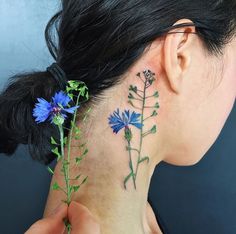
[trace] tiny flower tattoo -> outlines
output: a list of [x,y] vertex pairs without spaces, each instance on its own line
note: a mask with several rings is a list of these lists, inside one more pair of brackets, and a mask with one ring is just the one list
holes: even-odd
[[142,125],[140,122],[139,117],[140,119],[141,114],[137,113],[134,110],[131,114],[130,111],[131,110],[126,110],[120,114],[119,111],[119,109],[118,109],[112,113],[114,114],[112,115],[110,115],[109,120],[109,125],[110,123],[112,130],[113,128],[113,132],[117,134],[122,128],[127,128],[130,124],[133,125],[139,129],[141,129]]
[[59,116],[63,118],[61,119],[66,119],[67,115],[67,113],[73,114],[78,107],[79,109],[79,106],[75,106],[67,108],[69,103],[72,99],[66,94],[62,91],[60,91],[55,94],[51,102],[49,102],[42,98],[37,98],[38,102],[33,110],[33,115],[36,119],[34,120],[38,123],[41,123],[46,121],[48,118],[52,124],[54,117]]

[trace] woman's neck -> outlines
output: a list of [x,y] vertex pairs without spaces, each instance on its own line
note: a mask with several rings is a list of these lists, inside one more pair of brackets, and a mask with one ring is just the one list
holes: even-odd
[[[144,177],[144,172],[140,170],[140,173],[137,178],[137,190],[134,189],[132,183],[130,183],[126,191],[123,186],[124,169],[126,166],[121,164],[119,165],[114,162],[110,164],[104,158],[96,162],[88,158],[84,159],[83,163],[83,167],[77,169],[79,171],[71,170],[71,177],[75,177],[79,174],[89,177],[87,181],[72,198],[72,199],[86,206],[92,213],[100,224],[101,226],[102,234],[127,234],[148,234],[152,232],[149,231],[148,221],[146,216],[148,191],[150,180],[146,175]],[[59,191],[55,191],[51,190],[49,194],[44,216],[51,212],[60,202],[61,200],[66,199],[63,193]],[[64,186],[64,178],[59,173],[61,166],[59,162],[55,169],[54,175],[52,179],[52,185],[56,180],[60,186]],[[103,164],[106,165],[106,168],[100,166]],[[85,165],[85,159],[88,159],[86,165]],[[148,178],[148,179],[139,179],[141,178]]]
[[[145,162],[140,164],[138,173],[136,179],[136,191],[131,180],[127,181],[127,189],[124,188],[124,178],[130,173],[129,160],[122,138],[115,141],[109,142],[110,137],[105,135],[109,129],[104,132],[100,132],[94,128],[93,131],[87,131],[85,138],[88,139],[86,146],[89,151],[86,157],[81,161],[80,165],[75,165],[74,161],[80,154],[79,150],[75,143],[72,144],[70,162],[71,160],[70,178],[74,178],[80,174],[80,183],[84,177],[88,176],[87,182],[81,186],[79,190],[72,196],[72,200],[79,202],[84,205],[90,210],[101,226],[101,234],[140,234],[161,233],[156,226],[156,232],[151,232],[147,215],[147,200],[149,187],[152,174],[158,162],[154,162],[151,157],[149,163]],[[50,190],[44,214],[46,216],[65,198],[65,194],[60,191]],[[64,177],[61,173],[61,161],[59,161],[55,169],[51,184],[56,181],[60,186],[65,187]],[[137,159],[133,156],[133,164],[136,165]],[[67,149],[65,149],[65,156],[67,153]]]

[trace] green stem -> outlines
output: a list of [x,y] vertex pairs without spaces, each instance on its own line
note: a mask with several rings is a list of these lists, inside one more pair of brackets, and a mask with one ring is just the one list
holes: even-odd
[[153,115],[149,115],[151,116],[145,118],[143,121],[145,121],[152,117],[153,117]]
[[[69,192],[70,187],[69,186],[68,169],[69,167],[67,163],[65,166],[64,161],[65,161],[64,146],[64,135],[63,126],[61,125],[59,125],[60,137],[61,152],[63,168],[64,175],[66,186],[67,193],[63,188],[62,190],[66,193],[67,197],[67,201],[66,201],[69,206],[69,198],[70,190]],[[71,232],[71,228],[70,224],[68,220],[66,220],[65,223],[65,225],[67,229],[67,233],[70,234]]]
[[[143,98],[140,94],[136,92],[136,94],[134,91],[134,95],[135,93],[138,97]],[[140,100],[141,102],[141,99],[137,99]],[[138,91],[138,90],[137,89],[137,91]]]
[[127,150],[134,151],[138,152],[139,154],[139,150],[134,148],[128,148],[127,146]]
[[[67,203],[69,207],[69,205],[71,201],[71,193],[69,180],[70,176],[70,167],[66,162],[66,167],[64,163],[65,158],[64,151],[64,135],[63,126],[61,125],[59,125],[60,135],[61,149],[63,161],[63,168],[65,180],[67,193]],[[77,108],[73,116],[72,126],[70,130],[69,137],[68,147],[67,160],[68,164],[70,161],[70,155],[72,138],[73,134],[74,126],[77,114]],[[68,220],[66,220],[65,224],[67,229],[67,233],[70,234],[71,232],[71,226]],[[79,101],[80,95],[77,96],[76,107],[79,103]]]
[[146,98],[146,90],[147,80],[145,80],[143,94],[143,99],[142,106],[141,110],[142,108],[141,117],[141,122],[142,126],[140,131],[140,135],[139,150],[138,159],[135,172],[135,181],[136,179],[138,171],[139,163],[139,162],[141,158],[141,152],[143,140],[142,134],[143,136],[143,131],[144,115],[145,104]]
[[144,133],[143,134],[142,136],[143,138],[152,133],[152,131],[148,131]]
[[130,161],[130,167],[132,174],[133,181],[135,189],[136,189],[136,184],[134,172],[132,160],[131,153],[131,149],[130,151],[131,146],[130,141],[127,141],[128,143],[129,159]]
[[133,97],[133,98],[130,99],[132,100],[143,101],[141,99]]
[[[74,114],[73,117],[71,129],[69,134],[68,149],[67,157],[67,161],[70,162],[70,155],[71,149],[71,145],[73,134],[74,126],[77,114],[77,109],[76,109]],[[71,192],[68,190],[69,191],[67,200],[68,204],[69,205],[71,201]],[[68,179],[70,178],[70,169],[71,168],[67,167],[67,171]],[[80,95],[77,96],[76,105],[74,106],[78,106],[79,102]],[[68,189],[70,189],[69,186],[68,184]]]
[[143,93],[143,91],[138,89],[136,90],[138,91],[142,93]]
[[67,194],[66,192],[67,198],[67,204],[68,202],[68,196],[69,192],[68,185],[68,177],[67,170],[66,166],[67,167],[64,163],[65,158],[64,149],[64,133],[62,125],[58,125],[60,133],[60,138],[61,152],[63,168],[64,175],[66,186]]

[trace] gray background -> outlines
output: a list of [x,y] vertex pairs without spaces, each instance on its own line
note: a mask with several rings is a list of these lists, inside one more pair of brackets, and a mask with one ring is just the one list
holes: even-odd
[[[152,178],[149,196],[149,200],[157,216],[157,210],[162,221],[171,234],[236,234],[236,217],[235,213],[236,207],[236,150],[235,143],[236,135],[235,128],[236,107],[235,106],[219,138],[210,150],[198,164],[190,167],[178,167],[162,163],[158,165]],[[0,0],[0,89],[4,85],[8,77],[18,72],[34,70],[44,70],[53,61],[49,54],[44,41],[44,31],[46,24],[58,6],[58,1],[37,0]],[[21,234],[34,222],[42,216],[48,192],[51,177],[45,167],[30,158],[25,146],[20,146],[14,156],[10,158],[0,154],[0,181],[1,185],[0,200],[0,234]],[[54,167],[55,162],[50,166]]]

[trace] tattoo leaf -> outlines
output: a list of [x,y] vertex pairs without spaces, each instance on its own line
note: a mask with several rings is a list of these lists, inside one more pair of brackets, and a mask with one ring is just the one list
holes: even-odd
[[126,190],[126,184],[131,177],[135,176],[136,175],[132,172],[125,178],[124,182],[124,186]]
[[137,162],[140,163],[141,163],[147,160],[147,163],[149,163],[149,157],[147,156],[142,158]]

